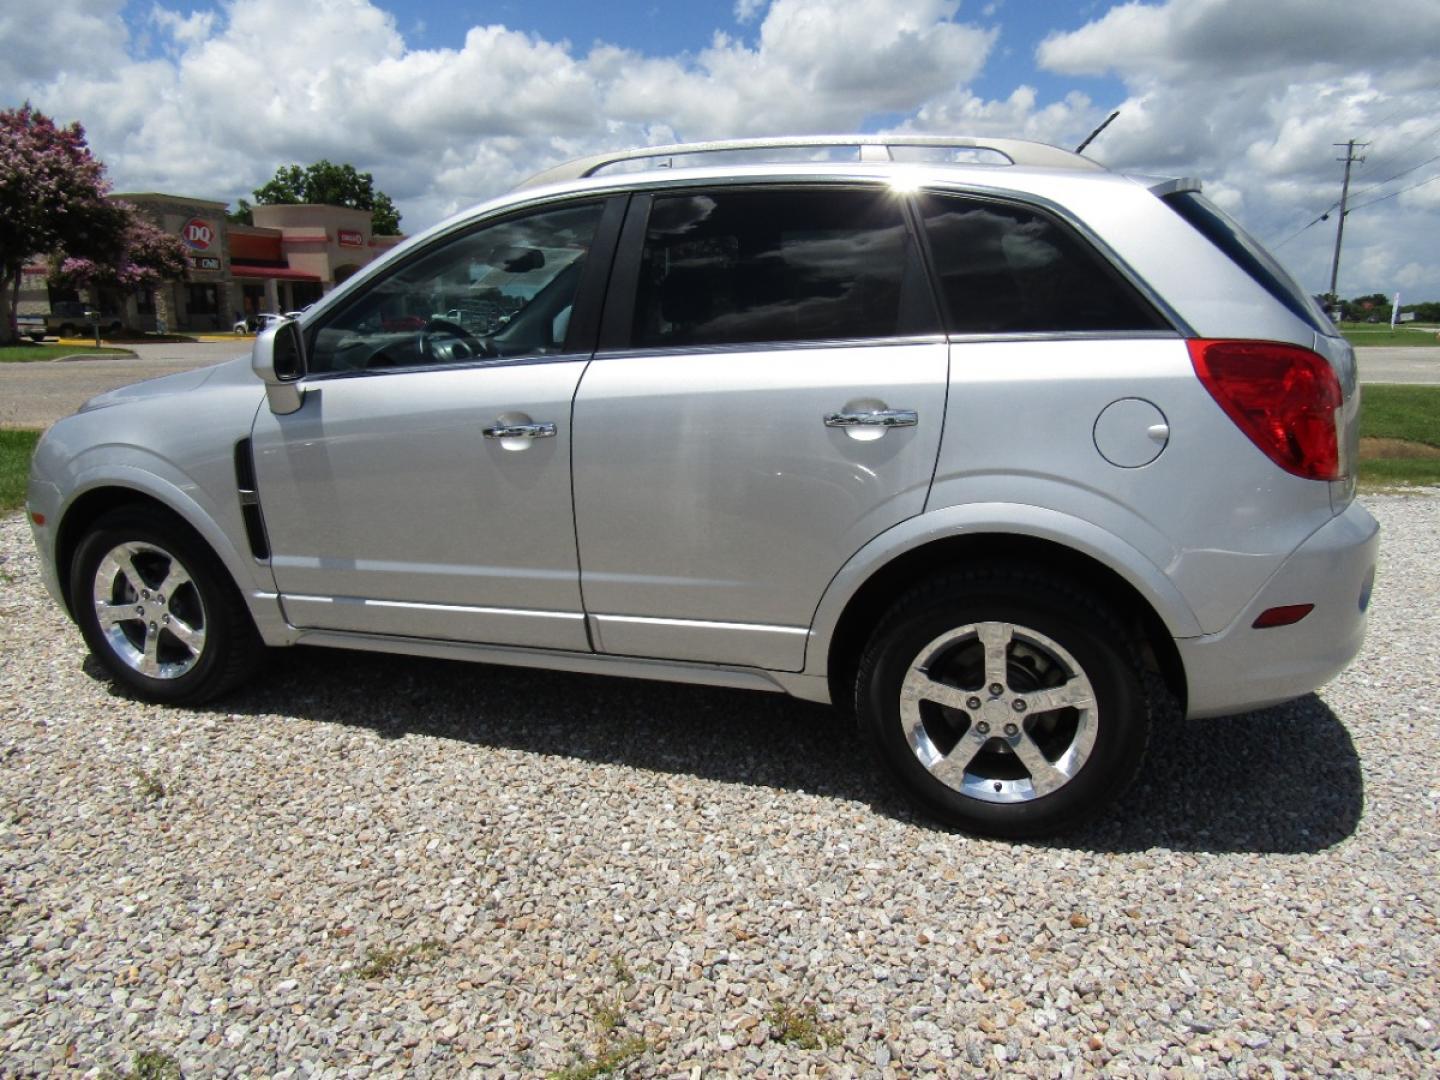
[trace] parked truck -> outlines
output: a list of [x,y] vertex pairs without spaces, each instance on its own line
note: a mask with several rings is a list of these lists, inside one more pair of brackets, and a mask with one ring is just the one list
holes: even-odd
[[97,323],[101,332],[105,334],[113,334],[123,329],[123,321],[119,313],[98,311],[79,301],[57,301],[52,304],[50,312],[17,314],[16,321],[19,334],[39,343],[47,336],[68,337],[81,337],[93,334]]

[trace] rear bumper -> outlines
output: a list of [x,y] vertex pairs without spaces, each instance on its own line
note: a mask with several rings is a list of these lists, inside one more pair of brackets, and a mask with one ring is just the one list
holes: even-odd
[[[1331,679],[1355,657],[1363,642],[1378,550],[1378,524],[1358,502],[1353,502],[1294,551],[1234,622],[1221,633],[1176,641],[1188,681],[1188,717],[1199,718],[1223,715],[1264,707],[1307,694]],[[1258,615],[1272,607],[1313,603],[1314,609],[1303,620],[1290,626],[1256,629],[1252,625]]]

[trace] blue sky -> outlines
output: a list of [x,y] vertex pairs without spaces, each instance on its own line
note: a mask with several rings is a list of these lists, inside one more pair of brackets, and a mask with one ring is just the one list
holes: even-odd
[[1088,153],[1115,170],[1200,177],[1212,197],[1270,244],[1313,292],[1327,286],[1334,220],[1309,226],[1337,198],[1340,172],[1333,144],[1353,137],[1370,144],[1354,178],[1371,200],[1347,222],[1340,290],[1345,296],[1379,291],[1440,300],[1440,164],[1440,77],[1438,0],[1389,0],[1382,17],[1358,18],[1352,0],[1093,0],[1068,4],[1028,0],[611,0],[607,4],[434,0],[9,0],[0,14],[0,48],[0,101],[32,103],[62,120],[81,120],[120,190],[159,190],[233,201],[266,181],[280,165],[330,158],[370,172],[401,209],[406,230],[421,228],[568,157],[630,145],[733,136],[888,130],[1029,138],[1072,148],[1115,108],[1122,113]]

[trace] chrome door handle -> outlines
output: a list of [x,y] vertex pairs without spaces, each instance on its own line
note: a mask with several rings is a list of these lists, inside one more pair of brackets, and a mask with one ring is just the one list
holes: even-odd
[[913,410],[892,409],[861,412],[841,412],[824,415],[824,426],[839,428],[862,427],[880,427],[884,428],[913,427],[918,424],[918,413]]
[[486,439],[545,438],[555,437],[556,433],[556,425],[552,422],[538,422],[483,428],[482,433]]

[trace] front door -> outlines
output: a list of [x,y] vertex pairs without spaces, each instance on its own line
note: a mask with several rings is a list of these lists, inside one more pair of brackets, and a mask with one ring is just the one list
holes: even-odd
[[580,599],[571,494],[570,403],[589,356],[599,292],[597,239],[612,231],[622,207],[593,202],[513,216],[437,242],[358,291],[353,300],[306,329],[309,352],[302,408],[288,416],[261,409],[252,432],[256,475],[277,585],[288,620],[299,627],[463,641],[583,650],[589,649]]

